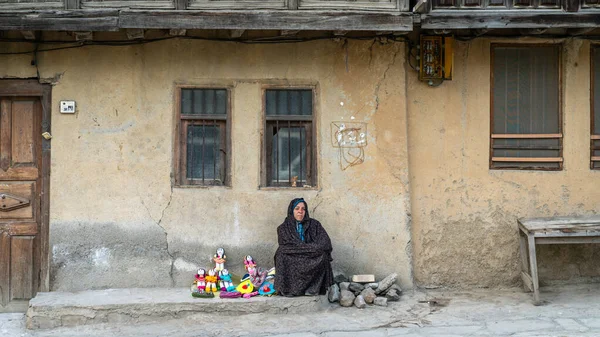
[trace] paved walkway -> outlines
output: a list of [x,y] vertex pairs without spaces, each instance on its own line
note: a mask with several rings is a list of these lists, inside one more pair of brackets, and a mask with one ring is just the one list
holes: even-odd
[[386,308],[371,306],[365,309],[345,308],[324,303],[322,312],[288,315],[251,314],[235,317],[201,313],[164,322],[132,325],[122,324],[105,324],[32,331],[24,329],[24,314],[0,314],[0,336],[44,337],[49,336],[185,336],[242,336],[334,337],[435,336],[600,336],[600,284],[585,285],[542,288],[541,295],[544,305],[536,307],[531,304],[531,294],[524,293],[518,289],[501,290],[445,291],[438,290],[418,291],[403,295],[402,300]]

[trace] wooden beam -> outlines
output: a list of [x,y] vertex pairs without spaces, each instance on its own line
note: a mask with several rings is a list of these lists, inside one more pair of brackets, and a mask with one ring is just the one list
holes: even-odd
[[492,157],[492,161],[495,162],[563,162],[563,158],[559,157]]
[[237,11],[180,11],[166,10],[146,11],[121,10],[119,17],[119,28],[171,29],[219,29],[272,30],[341,30],[364,31],[412,31],[412,13],[377,13],[355,12],[326,12],[283,10],[285,11],[253,11],[249,12]]
[[345,30],[337,30],[333,32],[333,35],[336,36],[344,36],[349,32]]
[[574,36],[583,35],[591,32],[596,28],[590,27],[586,28],[577,28],[569,29],[567,30],[567,34]]
[[102,10],[76,11],[54,10],[16,10],[14,11],[6,11],[0,12],[0,30],[33,30],[56,31],[116,31],[119,29],[118,22],[119,11],[115,10]]
[[522,28],[518,31],[523,35],[540,35],[546,32],[547,30],[547,28]]
[[560,133],[556,133],[558,134],[492,134],[491,137],[493,139],[543,139],[562,138],[562,134]]
[[466,11],[457,10],[453,11],[436,12],[435,10],[427,14],[421,15],[421,29],[490,29],[503,28],[507,29],[518,28],[592,28],[600,26],[600,16],[596,13],[584,13],[580,12],[574,13],[559,12],[555,13],[541,12],[537,10],[517,11],[482,10]]

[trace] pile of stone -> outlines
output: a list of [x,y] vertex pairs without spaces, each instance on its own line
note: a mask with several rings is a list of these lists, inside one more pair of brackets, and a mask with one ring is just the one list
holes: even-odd
[[[336,282],[328,289],[328,299],[330,303],[339,302],[341,306],[348,307],[355,306],[362,309],[369,305],[387,306],[388,301],[399,301],[402,291],[400,287],[394,283],[397,281],[398,274],[393,273],[379,282],[352,282],[343,275],[336,276],[334,280]],[[353,277],[354,281],[358,281],[356,277]],[[373,279],[369,281],[374,281],[374,277]]]

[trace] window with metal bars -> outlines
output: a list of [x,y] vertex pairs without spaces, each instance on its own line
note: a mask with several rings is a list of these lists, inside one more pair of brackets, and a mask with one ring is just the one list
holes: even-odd
[[591,169],[600,169],[600,46],[593,46],[591,52],[592,53],[591,58],[592,62],[591,67],[591,84],[592,88],[591,93],[592,93],[591,104],[592,104],[591,111],[591,137],[590,141],[591,145],[591,151],[590,155],[591,159]]
[[492,45],[492,52],[490,167],[494,169],[524,169],[561,170],[563,161],[562,152],[562,119],[560,106],[561,94],[560,47],[555,45]]
[[178,116],[178,130],[175,144],[176,180],[177,185],[229,185],[228,169],[229,157],[229,90],[220,88],[180,88]]
[[263,186],[296,187],[314,186],[316,182],[316,163],[314,151],[313,101],[313,89],[266,89],[264,98],[265,116],[264,162]]

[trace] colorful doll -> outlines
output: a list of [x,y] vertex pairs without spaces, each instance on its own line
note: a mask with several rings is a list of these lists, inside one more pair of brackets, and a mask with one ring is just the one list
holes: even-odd
[[200,268],[195,276],[195,284],[198,290],[198,291],[203,292],[205,291],[206,284],[205,275],[206,277],[206,272],[204,269]]
[[207,293],[214,292],[212,293],[217,292],[217,285],[216,287],[217,278],[216,273],[214,269],[208,269],[208,274],[205,278],[206,281],[205,290]]
[[244,259],[245,270],[246,269],[247,271],[249,267],[255,267],[256,265],[255,261],[253,260],[252,256],[248,255],[246,255]]
[[263,283],[267,275],[267,271],[266,271],[261,268],[254,266],[248,266],[248,271],[249,279],[253,285],[256,290]]
[[231,277],[227,269],[223,269],[219,278],[219,283],[221,292],[222,291],[231,291],[235,290]]
[[224,268],[224,265],[226,261],[226,256],[224,253],[224,249],[220,247],[219,247],[213,257],[213,261],[215,262],[215,268],[214,268],[218,275],[221,276],[221,273]]

